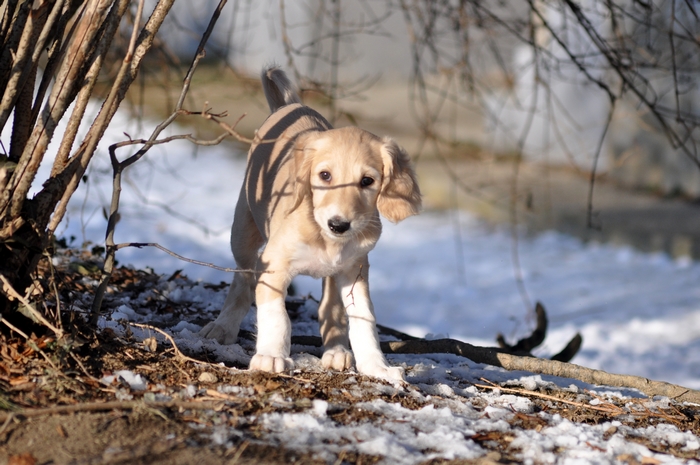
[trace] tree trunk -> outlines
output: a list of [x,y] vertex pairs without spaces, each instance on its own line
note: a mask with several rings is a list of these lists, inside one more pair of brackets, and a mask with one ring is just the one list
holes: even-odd
[[[156,34],[175,0],[159,0],[149,18],[141,29],[140,18],[136,18],[130,46],[122,60],[121,67],[99,114],[83,140],[75,147],[75,131],[82,119],[85,105],[90,98],[98,75],[114,37],[124,29],[119,26],[132,0],[48,0],[32,9],[33,2],[8,2],[0,26],[0,39],[3,51],[0,57],[0,80],[4,87],[0,104],[0,131],[15,111],[13,134],[8,154],[0,154],[0,271],[17,293],[23,295],[32,282],[32,277],[45,250],[52,246],[53,232],[63,216],[67,202],[77,187],[107,127],[137,74],[145,54],[151,48]],[[62,136],[60,154],[56,156],[50,178],[44,182],[42,190],[30,200],[27,195],[56,127],[74,101],[75,107],[68,120],[69,129]],[[41,58],[48,53],[48,64],[43,70],[42,84],[53,77],[53,85],[46,100],[42,91],[31,101],[35,73]],[[0,289],[0,312],[4,318],[13,313],[18,302],[10,300],[8,289]],[[61,53],[65,54],[57,66],[55,60]],[[34,110],[43,107],[41,113]]]

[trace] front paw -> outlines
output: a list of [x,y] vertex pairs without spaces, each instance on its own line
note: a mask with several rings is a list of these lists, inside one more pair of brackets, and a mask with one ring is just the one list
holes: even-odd
[[354,362],[352,353],[344,347],[339,345],[335,347],[327,349],[322,356],[322,366],[327,369],[331,369],[339,371],[343,371],[351,368]]
[[198,334],[201,337],[215,340],[221,344],[227,345],[236,343],[237,340],[238,330],[232,331],[228,326],[219,324],[215,321],[209,323],[200,330]]
[[280,357],[268,355],[257,354],[251,359],[250,366],[250,370],[256,370],[275,373],[280,373],[292,370],[294,366],[293,361],[288,357]]
[[383,363],[373,363],[360,366],[357,367],[359,372],[363,374],[391,381],[404,381],[404,369],[401,367],[391,367]]

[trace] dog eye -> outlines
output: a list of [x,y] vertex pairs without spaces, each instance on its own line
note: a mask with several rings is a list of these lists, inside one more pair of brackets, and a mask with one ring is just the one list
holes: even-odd
[[330,172],[326,171],[323,171],[319,173],[319,175],[320,179],[326,182],[328,182],[330,181],[332,177]]
[[363,187],[367,187],[373,184],[374,183],[374,179],[370,177],[363,177],[360,182],[360,186]]

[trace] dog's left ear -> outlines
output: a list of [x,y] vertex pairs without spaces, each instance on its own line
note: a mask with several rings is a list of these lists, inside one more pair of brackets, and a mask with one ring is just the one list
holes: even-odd
[[392,222],[397,223],[410,216],[417,214],[421,207],[421,195],[409,157],[405,151],[392,139],[384,138],[380,150],[383,163],[383,176],[381,189],[377,201],[377,207],[380,214]]

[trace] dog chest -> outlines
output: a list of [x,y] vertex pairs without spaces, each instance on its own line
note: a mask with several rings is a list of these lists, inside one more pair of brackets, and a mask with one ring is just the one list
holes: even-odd
[[360,250],[355,244],[349,243],[331,250],[327,250],[305,244],[301,244],[294,252],[290,265],[295,274],[299,274],[308,275],[315,278],[321,278],[334,275],[346,267],[354,264],[358,258],[370,251],[366,250]]

